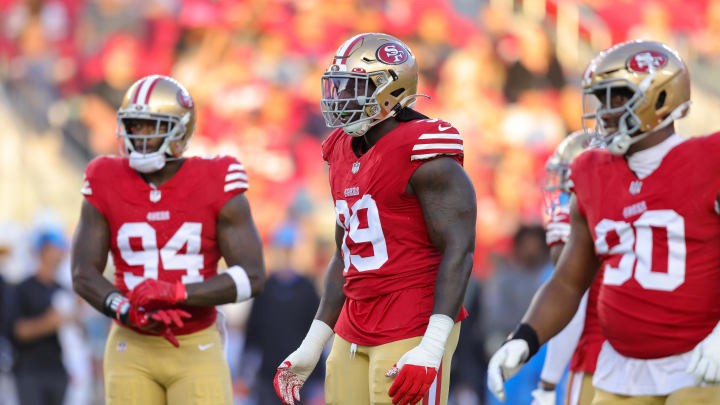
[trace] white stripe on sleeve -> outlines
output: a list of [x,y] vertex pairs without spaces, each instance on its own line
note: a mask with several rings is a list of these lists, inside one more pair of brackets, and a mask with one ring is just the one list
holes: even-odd
[[417,139],[449,139],[462,140],[462,136],[459,134],[433,134],[427,133],[429,134],[423,134]]
[[421,150],[442,149],[459,150],[463,150],[463,145],[454,143],[435,143],[431,144],[417,144],[413,146],[413,151]]
[[224,188],[224,191],[227,192],[236,189],[246,188],[245,189],[249,188],[249,186],[247,182],[246,182],[239,181],[231,183],[227,183]]
[[248,179],[246,174],[242,172],[234,172],[227,174],[224,181],[229,182],[235,180],[242,180],[247,181]]
[[91,189],[88,181],[85,181],[81,189],[81,193],[84,195],[92,195],[92,189]]

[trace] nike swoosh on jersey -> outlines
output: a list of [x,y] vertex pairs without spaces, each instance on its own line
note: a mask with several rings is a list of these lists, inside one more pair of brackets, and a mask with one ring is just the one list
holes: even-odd
[[214,343],[204,345],[200,344],[199,343],[198,347],[200,351],[204,351],[208,349],[214,345]]
[[438,124],[438,130],[440,131],[444,131],[451,128],[453,126],[451,125],[446,126],[446,127],[441,124]]

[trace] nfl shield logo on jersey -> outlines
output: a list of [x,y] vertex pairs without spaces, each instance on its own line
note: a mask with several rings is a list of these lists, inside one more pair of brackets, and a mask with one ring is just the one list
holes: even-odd
[[154,189],[150,191],[149,198],[151,202],[156,203],[161,199],[161,191],[156,189]]
[[351,170],[352,174],[354,174],[358,173],[360,166],[360,162],[354,162]]
[[630,194],[635,195],[640,193],[643,184],[642,181],[632,181],[630,185],[629,190]]

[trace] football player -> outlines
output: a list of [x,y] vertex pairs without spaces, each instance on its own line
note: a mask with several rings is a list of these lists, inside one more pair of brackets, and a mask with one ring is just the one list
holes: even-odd
[[337,221],[335,229],[337,249],[327,268],[323,295],[316,317],[300,347],[280,364],[274,382],[278,396],[288,405],[300,400],[299,389],[318,362],[324,345],[335,332],[335,336],[326,366],[325,397],[328,404],[405,404],[418,402],[443,404],[447,403],[450,362],[459,337],[459,322],[467,316],[462,303],[473,260],[476,201],[473,187],[463,168],[463,140],[457,130],[448,122],[429,118],[413,110],[417,93],[418,65],[408,46],[393,36],[377,33],[355,35],[341,45],[322,78],[322,112],[328,127],[336,128],[323,143],[322,153],[329,166],[329,177]]
[[552,278],[538,291],[522,322],[489,362],[488,387],[500,398],[504,398],[503,379],[508,378],[546,341],[561,330],[571,319],[585,290],[590,286],[598,269],[602,266],[602,283],[598,303],[598,314],[606,341],[602,347],[593,379],[595,390],[594,405],[615,404],[699,404],[720,403],[720,387],[703,385],[720,381],[720,306],[716,303],[720,288],[720,218],[718,204],[720,185],[720,161],[711,157],[720,149],[720,133],[685,140],[675,133],[674,122],[688,112],[690,93],[690,80],[686,65],[674,50],[658,42],[632,41],[617,45],[601,53],[592,61],[583,78],[582,86],[585,97],[595,97],[601,105],[584,117],[596,120],[597,143],[606,147],[585,151],[572,163],[571,233]]
[[[232,404],[231,380],[216,319],[216,305],[247,300],[261,291],[265,276],[261,244],[245,194],[248,187],[247,176],[242,164],[233,157],[182,157],[195,128],[195,111],[192,97],[180,83],[167,76],[148,76],[134,83],[126,93],[117,114],[121,156],[100,156],[87,166],[82,192],[84,199],[72,249],[73,286],[78,294],[115,321],[110,330],[104,357],[105,400],[107,404]],[[102,276],[109,251],[115,266],[114,286]],[[222,256],[230,268],[218,275],[217,264]]]
[[[534,399],[533,405],[556,405],[555,389],[569,362],[570,376],[564,403],[568,405],[590,405],[594,395],[592,380],[598,354],[604,341],[597,314],[597,302],[602,276],[597,276],[589,290],[582,297],[578,310],[568,325],[548,342],[547,351],[538,388],[531,393]],[[570,209],[571,183],[569,178],[570,165],[575,158],[589,146],[593,133],[580,130],[568,135],[558,147],[546,166],[547,178],[544,190],[550,219],[546,226],[546,240],[549,247],[553,263],[555,266],[570,233]]]

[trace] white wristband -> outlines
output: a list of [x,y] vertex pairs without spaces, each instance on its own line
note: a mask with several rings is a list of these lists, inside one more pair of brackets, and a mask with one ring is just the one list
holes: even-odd
[[312,323],[310,328],[300,347],[301,348],[310,350],[314,352],[321,352],[327,342],[334,332],[325,322],[315,319]]
[[240,265],[235,265],[228,268],[225,273],[229,275],[233,280],[235,284],[236,288],[236,298],[235,302],[239,302],[244,301],[251,298],[251,286],[249,278],[246,272]]
[[447,340],[455,323],[453,319],[446,315],[442,314],[433,314],[430,318],[426,331],[421,341],[420,345],[430,351],[437,359],[441,359],[444,353]]

